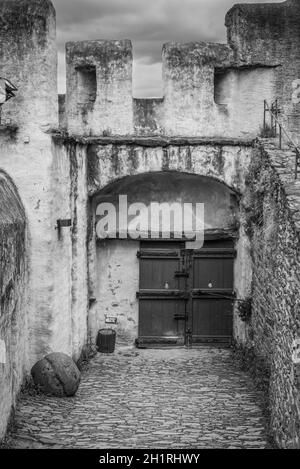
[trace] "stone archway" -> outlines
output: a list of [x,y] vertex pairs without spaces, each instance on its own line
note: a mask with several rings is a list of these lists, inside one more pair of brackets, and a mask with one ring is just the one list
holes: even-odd
[[107,186],[125,177],[148,173],[171,172],[184,173],[213,178],[224,183],[231,189],[239,193],[243,193],[245,188],[245,179],[253,151],[252,143],[242,144],[210,140],[212,141],[205,141],[201,144],[170,144],[165,147],[155,143],[143,146],[138,143],[127,145],[123,143],[102,145],[97,144],[89,145],[87,152],[87,163],[88,191],[91,198],[98,192]]
[[[209,239],[224,238],[238,238],[239,223],[238,218],[239,207],[237,194],[224,183],[214,177],[202,176],[185,172],[171,171],[157,171],[125,176],[115,180],[96,193],[92,199],[92,211],[95,215],[98,204],[102,201],[117,204],[119,195],[127,194],[129,203],[141,202],[148,205],[153,201],[161,203],[171,203],[180,201],[204,203],[206,207],[205,226],[205,232],[209,235]],[[116,239],[96,240],[95,231],[90,246],[90,272],[93,276],[90,285],[95,301],[90,310],[89,321],[90,334],[93,342],[99,329],[105,327],[115,319],[117,320],[117,329],[119,338],[131,343],[138,337],[139,309],[137,295],[140,279],[140,262],[137,256],[141,246],[140,240]],[[96,222],[95,217],[93,223],[94,229]]]

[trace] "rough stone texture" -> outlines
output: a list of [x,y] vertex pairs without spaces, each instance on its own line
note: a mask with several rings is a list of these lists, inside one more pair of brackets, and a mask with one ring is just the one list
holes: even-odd
[[215,69],[214,93],[215,103],[217,104],[219,116],[216,123],[219,127],[218,134],[231,136],[234,135],[240,135],[244,136],[250,134],[257,136],[262,126],[263,104],[264,98],[268,103],[273,102],[276,95],[275,88],[275,72],[274,68],[262,67],[253,68],[249,67],[231,67],[223,69]]
[[28,316],[30,332],[30,353],[32,364],[39,358],[50,351],[49,336],[51,332],[54,299],[59,296],[59,292],[54,292],[54,253],[56,249],[57,235],[55,228],[57,214],[51,212],[56,195],[57,188],[53,191],[51,185],[52,146],[51,139],[44,131],[57,124],[57,92],[55,30],[55,11],[50,1],[44,0],[0,1],[0,60],[1,74],[11,80],[18,88],[17,96],[3,106],[3,114],[19,127],[14,134],[0,135],[0,167],[12,175],[25,208],[28,221],[29,237],[28,263],[29,269],[28,302],[25,312]]
[[66,355],[61,353],[53,353],[48,355],[33,366],[31,372],[34,382],[39,391],[45,394],[61,397],[66,397],[74,396],[78,389],[81,375],[76,365],[72,359]]
[[121,448],[199,448],[242,448],[270,448],[267,432],[267,423],[262,412],[260,396],[254,388],[248,373],[242,372],[232,364],[231,351],[206,348],[186,350],[134,350],[125,347],[118,353],[108,356],[100,354],[91,362],[88,371],[84,373],[77,395],[73,398],[67,399],[45,398],[41,396],[23,396],[17,411],[15,423],[15,431],[8,437],[7,446],[11,448],[91,448],[98,449]]
[[[89,211],[87,181],[87,149],[79,145],[74,147],[73,145],[69,148],[70,168],[70,172],[69,176],[71,180],[70,204],[71,208],[72,226],[71,234],[72,246],[71,271],[71,310],[72,332],[67,331],[71,338],[72,342],[72,357],[78,359],[82,350],[88,344],[88,334],[87,329],[89,301],[88,268],[88,252],[87,248],[88,238],[88,234],[90,230],[89,223],[90,215]],[[57,319],[57,325],[59,328],[59,316]],[[66,335],[66,330],[63,334]]]
[[269,394],[269,406],[271,417],[271,430],[280,448],[300,448],[300,439],[299,389],[297,375],[299,365],[292,362],[293,340],[299,338],[299,286],[300,282],[299,271],[300,250],[299,227],[300,188],[299,181],[293,181],[294,154],[288,149],[279,152],[272,144],[264,148],[258,146],[255,151],[247,179],[247,188],[242,203],[244,214],[244,229],[250,237],[253,274],[252,291],[253,304],[251,321],[247,328],[244,346],[270,371]]
[[0,169],[0,340],[1,344],[0,369],[0,440],[3,438],[8,420],[12,409],[15,405],[17,395],[23,380],[28,353],[28,337],[26,311],[26,293],[25,289],[27,281],[26,260],[26,236],[25,232],[26,224],[25,213],[16,188],[9,177]]
[[24,131],[25,135],[35,130],[37,126],[57,126],[57,88],[56,65],[57,60],[55,43],[56,31],[55,11],[50,0],[1,0],[0,7],[1,14],[0,19],[0,53],[1,75],[11,80],[18,89],[17,95],[3,106],[3,117],[11,119],[13,123],[18,124],[20,131]]
[[[135,293],[139,290],[139,261],[137,257],[137,253],[140,247],[140,243],[130,240],[119,241],[110,240],[108,241],[98,241],[96,250],[97,256],[95,281],[96,285],[95,296],[96,302],[89,316],[89,335],[93,344],[96,343],[97,332],[101,329],[107,327],[111,327],[115,329],[117,333],[117,343],[128,343],[133,344],[138,335],[138,300]],[[117,318],[118,324],[115,326],[105,324],[106,316]]]
[[284,113],[284,121],[288,129],[295,133],[294,137],[299,139],[298,132],[300,121],[300,103],[292,103],[293,87],[293,81],[300,78],[300,60],[299,56],[300,40],[299,28],[300,14],[300,4],[298,0],[289,0],[278,4],[267,3],[261,4],[237,4],[229,11],[226,17],[226,24],[228,31],[228,42],[234,52],[235,60],[241,64],[259,64],[279,65],[275,72],[276,88],[276,95]]
[[[13,176],[26,212],[28,224],[28,249],[25,254],[28,265],[28,295],[24,312],[28,320],[28,351],[25,355],[27,376],[35,362],[54,350],[67,353],[77,360],[87,343],[87,324],[88,298],[87,269],[81,268],[86,262],[87,214],[86,207],[85,150],[79,145],[54,143],[50,132],[53,127],[57,128],[58,116],[57,81],[56,68],[57,54],[55,40],[55,11],[50,1],[43,0],[25,1],[0,1],[0,72],[18,86],[17,96],[3,106],[3,118],[12,120],[10,125],[2,125],[0,129],[0,166]],[[72,228],[63,228],[59,234],[56,228],[58,219],[72,219]]]
[[118,179],[143,173],[173,171],[212,177],[224,183],[238,192],[244,192],[244,176],[251,159],[252,147],[244,146],[243,141],[237,142],[237,147],[222,141],[219,145],[217,141],[213,141],[191,146],[188,142],[183,146],[171,143],[165,148],[161,146],[149,147],[142,144],[137,144],[128,146],[120,144],[101,145],[93,144],[89,145],[87,152],[88,160],[88,188],[90,196]]
[[163,119],[164,99],[162,98],[152,99],[134,99],[133,101],[134,109],[133,107],[134,117],[134,133],[137,135],[158,135],[163,134],[164,130],[162,127],[163,123]]
[[66,96],[63,94],[59,94],[58,97],[59,118],[59,127],[62,129],[66,129],[67,127],[66,105]]
[[[238,67],[232,71],[234,64],[231,47],[221,44],[193,43],[188,44],[168,43],[163,46],[164,105],[163,126],[166,135],[240,136],[257,134],[261,125],[261,108],[264,99],[272,101],[274,97],[273,70],[262,67],[250,67],[247,71]],[[216,99],[221,86],[227,101],[221,103]],[[226,79],[216,80],[220,73],[220,68]]]
[[[73,134],[94,135],[125,135],[135,133],[139,135],[233,136],[256,135],[261,127],[261,110],[264,98],[270,102],[275,99],[274,68],[250,63],[246,69],[234,61],[232,49],[226,45],[195,42],[186,44],[172,43],[164,44],[162,58],[163,62],[164,98],[150,99],[132,99],[132,53],[130,41],[85,41],[67,44],[67,85],[66,112],[69,132]],[[225,102],[220,103],[217,98],[221,94],[227,97]]]
[[[53,282],[52,292],[54,296],[52,309],[49,318],[50,327],[44,322],[44,332],[47,342],[47,348],[41,349],[37,358],[38,359],[54,350],[57,350],[71,356],[77,361],[87,344],[87,313],[89,304],[87,254],[88,218],[86,174],[86,151],[85,147],[71,143],[64,145],[57,142],[52,148],[52,158],[50,177],[51,189],[55,195],[51,205],[51,257],[54,273],[51,278]],[[58,233],[56,226],[57,219],[71,219],[71,227],[62,228]],[[30,363],[33,365],[37,360]]]
[[71,133],[80,133],[90,135],[131,134],[133,130],[132,72],[132,49],[131,42],[127,40],[121,41],[95,41],[71,42],[66,45],[67,77],[66,107],[68,126]]

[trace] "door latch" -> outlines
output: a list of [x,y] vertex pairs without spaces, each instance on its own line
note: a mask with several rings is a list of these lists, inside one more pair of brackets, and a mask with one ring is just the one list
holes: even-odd
[[179,314],[181,313],[178,313],[174,315],[174,319],[177,320],[184,320],[186,319],[186,315],[185,313]]
[[189,278],[189,273],[184,271],[175,271],[175,277],[182,277]]

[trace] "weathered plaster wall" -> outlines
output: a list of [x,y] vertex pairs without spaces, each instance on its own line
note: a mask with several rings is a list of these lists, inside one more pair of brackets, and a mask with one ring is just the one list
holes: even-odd
[[87,160],[86,147],[80,145],[69,149],[71,188],[70,201],[71,205],[72,227],[71,233],[72,239],[72,267],[71,274],[72,288],[71,292],[72,304],[71,312],[72,322],[72,327],[71,331],[72,339],[72,355],[78,358],[82,350],[87,344],[88,334],[87,330],[88,320],[89,294],[88,287],[88,219],[89,214],[88,209],[87,180]]
[[67,77],[66,111],[69,131],[75,134],[94,135],[129,134],[133,132],[132,71],[132,49],[131,42],[127,40],[120,41],[95,41],[71,42],[66,45]]
[[25,212],[16,189],[10,178],[0,169],[0,441],[4,435],[11,411],[16,402],[16,398],[23,380],[27,364],[28,350],[28,338],[26,300],[27,286],[26,239],[26,221]]
[[1,75],[11,80],[19,90],[15,98],[11,100],[3,106],[3,119],[9,119],[19,126],[19,132],[24,136],[33,136],[34,131],[46,130],[52,127],[56,127],[58,122],[57,109],[57,54],[55,42],[56,36],[56,26],[55,11],[50,0],[0,0],[0,53]]
[[[300,15],[300,4],[298,0],[289,0],[285,2],[274,4],[270,3],[258,4],[237,4],[229,11],[226,17],[226,24],[228,31],[228,44],[233,48],[235,61],[241,64],[253,64],[280,65],[276,70],[276,96],[279,100],[285,114],[284,119],[290,130],[294,132],[296,137],[300,122],[300,108],[299,91],[293,88],[294,81],[300,78],[300,59],[299,55],[300,41],[299,27]],[[296,91],[296,95],[293,99],[294,91]]]
[[[244,221],[244,214],[242,210],[239,211],[239,221],[240,225],[235,247],[237,254],[234,265],[234,286],[236,294],[236,298],[244,300],[252,296],[252,270],[251,247],[250,240],[247,233],[245,232]],[[246,323],[240,319],[238,308],[239,303],[235,302],[234,306],[233,325],[233,336],[237,343],[242,344],[246,343],[248,336],[248,328]],[[241,198],[241,205],[243,202]]]
[[55,296],[54,287],[53,253],[55,249],[52,244],[56,238],[55,223],[50,213],[55,200],[55,193],[51,184],[52,149],[50,136],[44,132],[57,123],[56,53],[55,38],[55,12],[50,1],[44,0],[0,1],[0,60],[1,74],[11,80],[19,89],[16,97],[2,107],[5,118],[9,117],[18,128],[13,134],[2,128],[0,134],[0,166],[13,176],[28,217],[29,243],[29,267],[30,291],[27,311],[29,319],[31,363],[51,348],[50,340],[53,311],[53,304]]
[[[139,243],[131,240],[103,240],[97,242],[97,296],[98,300],[90,317],[89,325],[92,342],[95,343],[97,333],[101,328],[110,327],[114,328],[117,332],[117,339],[119,343],[133,343],[138,335],[138,301],[136,297],[136,293],[139,288],[139,261],[137,257],[137,253],[139,249]],[[118,322],[117,326],[113,326],[105,324],[105,316],[112,317],[116,317]]]
[[[225,136],[257,135],[262,124],[261,109],[263,109],[263,100],[272,101],[275,96],[273,74],[275,70],[262,67],[251,67],[246,71],[238,66],[233,70],[234,63],[232,52],[229,46],[218,44],[197,43],[184,44],[172,43],[165,44],[163,48],[164,94],[164,104],[163,125],[166,135]],[[220,83],[214,79],[221,73],[227,78]],[[221,101],[215,100],[217,96],[222,97]]]
[[[60,351],[68,354],[77,360],[87,345],[87,321],[89,296],[88,289],[87,239],[88,235],[88,209],[86,175],[86,148],[81,145],[59,141],[55,138],[52,143],[52,161],[50,177],[55,198],[51,207],[51,219],[53,220],[52,233],[53,238],[50,247],[50,252],[52,263],[52,269],[51,278],[53,282],[53,307],[51,321],[51,326],[47,332],[50,351]],[[56,224],[57,219],[70,220],[72,227],[64,227],[58,230]]]
[[134,99],[133,102],[134,126],[134,133],[137,135],[159,135],[164,134],[163,123],[164,102],[164,98],[148,99]]
[[[57,77],[56,73],[57,53],[55,41],[55,12],[51,2],[47,0],[14,0],[0,2],[0,60],[1,74],[11,80],[18,88],[17,96],[3,106],[3,120],[11,119],[11,126],[0,126],[0,167],[12,174],[25,208],[28,221],[28,268],[29,276],[28,299],[25,312],[28,316],[29,332],[29,347],[28,372],[35,361],[50,352],[65,352],[78,358],[86,341],[87,287],[85,270],[81,268],[84,260],[87,218],[84,203],[86,190],[84,154],[78,149],[74,156],[69,146],[53,140],[50,131],[58,125]],[[71,219],[73,223],[72,230],[64,227],[58,237],[57,219]],[[80,301],[85,301],[83,310]],[[73,293],[78,290],[78,297]],[[81,292],[85,299],[81,300]]]
[[51,269],[48,274],[52,283],[51,288],[53,291],[53,301],[51,315],[49,313],[49,325],[47,329],[47,322],[44,323],[46,336],[48,343],[48,350],[64,352],[71,355],[72,353],[72,332],[71,299],[71,272],[72,244],[70,228],[62,228],[59,233],[55,222],[59,219],[72,219],[70,203],[71,193],[70,163],[68,149],[54,142],[52,144],[52,159],[49,173],[51,193],[55,194],[50,209],[50,215],[52,223],[50,232],[48,248],[51,259]]
[[253,272],[252,293],[252,315],[250,323],[244,326],[244,336],[237,337],[238,343],[242,343],[248,354],[254,354],[257,365],[264,366],[266,375],[270,375],[269,388],[269,407],[271,418],[271,429],[277,443],[282,448],[300,448],[299,377],[299,365],[292,361],[294,340],[300,338],[299,293],[299,272],[300,250],[299,225],[299,182],[291,182],[291,175],[279,165],[279,159],[286,160],[289,156],[272,148],[267,150],[258,146],[255,151],[247,179],[247,188],[242,203],[244,218],[243,227],[251,241],[251,256]]
[[151,172],[174,171],[213,177],[239,192],[243,192],[245,186],[244,179],[245,172],[250,162],[252,150],[252,141],[242,141],[210,139],[199,139],[151,140],[145,141],[137,139],[128,140],[124,139],[122,145],[122,139],[118,140],[102,139],[90,144],[87,151],[88,165],[87,175],[88,179],[88,190],[90,197],[109,184],[123,177]]
[[215,91],[215,101],[218,106],[222,119],[219,119],[220,131],[229,136],[238,134],[243,135],[251,134],[255,136],[259,135],[263,124],[263,100],[266,99],[269,103],[274,101],[275,94],[275,85],[276,69],[267,67],[249,68],[232,68],[216,70]]
[[67,125],[66,106],[66,96],[63,94],[59,94],[58,96],[58,100],[59,118],[59,127],[62,129],[67,129]]
[[[232,49],[228,45],[194,42],[185,44],[173,43],[164,44],[162,54],[163,66],[164,98],[148,99],[132,99],[132,50],[130,41],[85,41],[67,44],[67,82],[66,113],[69,132],[74,135],[99,136],[136,134],[137,135],[228,136],[257,135],[262,125],[261,111],[264,99],[271,101],[275,99],[274,78],[274,68],[261,65],[250,66],[244,71],[244,64],[234,62]],[[221,93],[226,99],[226,105],[215,102],[215,96]],[[220,72],[227,78],[222,81],[222,91],[214,76],[220,76]],[[65,118],[62,104],[61,109],[61,125],[64,126]]]

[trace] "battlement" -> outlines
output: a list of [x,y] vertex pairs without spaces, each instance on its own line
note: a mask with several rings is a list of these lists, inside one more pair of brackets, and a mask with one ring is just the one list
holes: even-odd
[[[290,105],[293,83],[300,75],[299,39],[300,1],[291,0],[278,4],[237,4],[227,13],[228,44],[197,42],[183,43],[167,42],[162,49],[163,95],[160,99],[134,99],[132,95],[132,70],[133,54],[130,40],[97,40],[66,43],[67,85],[66,97],[59,96],[59,118],[61,124],[70,134],[87,136],[132,135],[201,136],[236,137],[257,135],[260,129],[263,100],[271,101],[277,98],[282,102],[284,113],[293,124],[300,115],[299,109]],[[50,0],[5,0],[0,2],[0,38],[2,42],[0,53],[1,73],[14,81],[20,90],[17,98],[5,105],[5,110],[8,120],[18,125],[34,121],[44,127],[54,126],[58,119],[57,104],[57,94],[55,30],[55,12]],[[14,24],[18,16],[18,29]]]
[[[68,131],[72,134],[91,136],[101,136],[134,134],[142,135],[239,136],[259,131],[260,118],[257,112],[252,118],[248,116],[255,109],[259,111],[259,106],[263,101],[262,97],[269,100],[273,99],[273,70],[261,65],[246,66],[235,63],[233,50],[228,45],[199,42],[193,42],[184,44],[171,42],[164,44],[162,50],[162,61],[164,97],[156,99],[132,99],[132,64],[133,58],[131,41],[88,41],[68,43],[66,47],[67,73],[67,88],[65,116],[63,112],[63,100],[61,96],[61,121],[66,123]],[[258,77],[269,84],[256,87],[255,92],[250,91],[251,102],[250,106],[248,90],[244,101],[243,93],[248,88],[252,90],[254,82]],[[232,86],[236,86],[236,96],[233,96]],[[246,118],[243,113],[248,113]]]

